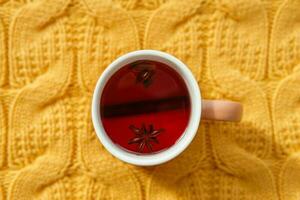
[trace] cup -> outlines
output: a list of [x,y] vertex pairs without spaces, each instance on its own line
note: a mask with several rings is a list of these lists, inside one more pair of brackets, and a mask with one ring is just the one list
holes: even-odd
[[[216,120],[237,122],[241,120],[242,114],[242,105],[237,102],[222,100],[202,100],[199,86],[192,73],[184,63],[175,57],[167,53],[155,50],[139,50],[128,53],[118,58],[114,61],[104,70],[97,83],[94,91],[92,103],[92,119],[95,131],[100,141],[107,150],[117,158],[123,161],[134,165],[145,166],[150,166],[164,163],[176,157],[186,149],[195,136],[201,120]],[[114,78],[120,80],[113,76],[126,66],[132,63],[136,63],[140,61],[147,61],[141,66],[148,66],[150,61],[156,62],[169,67],[181,77],[185,86],[189,99],[186,105],[189,105],[188,120],[186,126],[179,137],[174,144],[167,148],[153,153],[137,153],[123,148],[112,140],[108,133],[110,130],[106,128],[102,117],[104,108],[100,105],[102,101],[105,89],[110,80]],[[147,136],[148,143],[141,144],[142,138],[133,138],[132,143],[139,142],[139,147],[146,148],[146,145],[152,145],[149,140],[155,144],[156,140],[155,136],[160,132],[166,131],[162,129],[155,130],[152,124],[148,126],[143,123],[140,127],[131,125],[127,126],[138,136]],[[147,70],[141,68],[140,72],[136,76],[136,84],[142,83],[142,86],[137,85],[137,87],[147,89],[152,80],[148,77],[155,76],[155,71]],[[125,107],[114,109],[110,109],[106,114],[111,116],[113,112],[118,114],[130,110]],[[159,108],[170,108],[174,107],[175,103],[166,103]],[[129,108],[146,107],[140,104],[133,105]],[[107,99],[109,105],[111,101],[118,101],[119,97],[111,100]],[[134,76],[134,69],[128,79]],[[128,131],[123,128],[120,133]],[[153,135],[142,135],[150,132]],[[157,102],[151,106],[158,104]],[[147,101],[147,94],[145,98]],[[111,90],[109,92],[115,92]],[[117,125],[117,119],[115,119]],[[112,126],[110,127],[117,128]]]

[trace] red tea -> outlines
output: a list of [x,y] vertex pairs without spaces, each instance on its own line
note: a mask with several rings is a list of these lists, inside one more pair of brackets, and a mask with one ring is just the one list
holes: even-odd
[[153,153],[164,150],[174,145],[184,132],[187,126],[190,115],[190,100],[187,88],[185,83],[181,76],[173,69],[165,64],[159,62],[146,60],[140,60],[124,66],[111,76],[104,88],[100,102],[101,119],[105,130],[108,135],[113,142],[122,148],[130,152],[139,153]]

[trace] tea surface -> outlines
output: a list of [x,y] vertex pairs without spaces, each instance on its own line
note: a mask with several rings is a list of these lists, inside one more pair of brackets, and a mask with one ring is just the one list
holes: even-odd
[[187,88],[184,81],[178,73],[170,67],[160,62],[144,60],[140,60],[122,67],[115,74],[110,77],[103,91],[100,102],[100,111],[102,123],[107,134],[113,142],[125,150],[136,153],[153,153],[161,151],[174,145],[184,132],[189,121],[190,112],[190,100]]

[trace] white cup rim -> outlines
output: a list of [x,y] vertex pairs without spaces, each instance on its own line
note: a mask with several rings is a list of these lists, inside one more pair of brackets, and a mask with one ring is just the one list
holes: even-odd
[[[138,50],[126,54],[113,61],[104,71],[98,80],[93,94],[92,105],[92,120],[97,135],[100,141],[103,145],[112,155],[125,162],[136,165],[143,166],[150,166],[164,163],[174,158],[184,151],[196,135],[200,123],[201,115],[201,93],[197,82],[191,72],[185,64],[175,57],[167,53],[155,50]],[[158,61],[169,65],[181,75],[185,82],[190,96],[191,108],[190,118],[185,131],[175,144],[167,149],[157,153],[141,155],[128,152],[122,149],[112,142],[104,129],[100,115],[100,100],[105,84],[113,74],[123,66],[125,65],[141,59],[152,60]]]

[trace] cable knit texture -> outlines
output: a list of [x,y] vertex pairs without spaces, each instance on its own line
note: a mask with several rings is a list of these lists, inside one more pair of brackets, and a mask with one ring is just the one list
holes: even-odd
[[[300,200],[300,1],[296,0],[234,0],[79,0],[0,0],[0,199],[20,200],[51,199],[67,199],[178,200],[203,199],[258,200]],[[137,167],[123,163],[108,153],[97,139],[91,121],[91,97],[96,82],[104,69],[118,56],[137,49],[154,49],[171,53],[187,64],[201,87],[203,97],[210,99],[228,99],[242,102],[244,106],[244,117],[241,123],[201,122],[196,138],[184,153],[168,163],[154,167]]]

